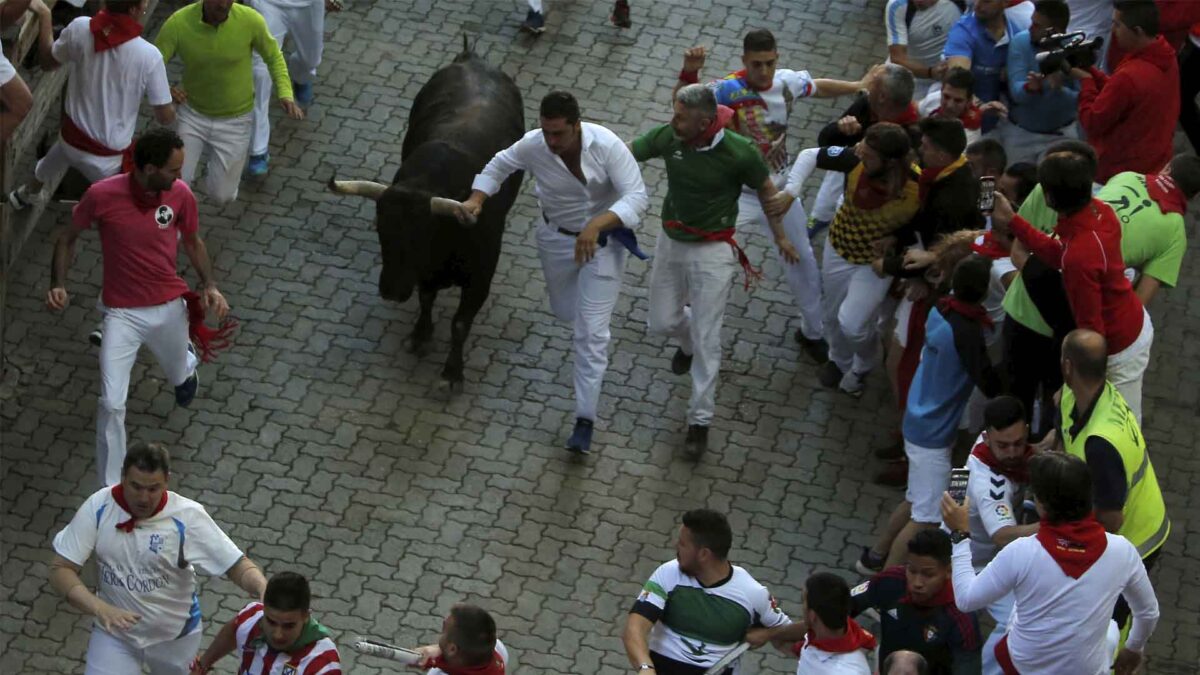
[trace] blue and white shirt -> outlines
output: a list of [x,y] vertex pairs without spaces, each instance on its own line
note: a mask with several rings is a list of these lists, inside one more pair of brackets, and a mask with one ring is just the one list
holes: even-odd
[[[973,12],[966,13],[952,28],[943,51],[943,58],[964,57],[970,59],[972,73],[975,79],[974,95],[984,102],[999,100],[1005,93],[1002,78],[1006,68],[1009,44],[1017,34],[1028,30],[1031,24],[1033,2],[1024,2],[1005,10],[1005,34],[998,40],[992,37],[984,24],[979,21]],[[985,132],[989,127],[989,122],[985,122]]]
[[[142,648],[187,635],[202,629],[195,571],[197,567],[209,575],[224,575],[244,554],[217,525],[199,503],[169,491],[167,503],[162,511],[145,520],[138,520],[132,533],[117,529],[117,523],[128,521],[131,515],[114,502],[111,487],[105,487],[88,498],[76,513],[71,522],[55,536],[52,546],[58,555],[82,567],[94,553],[97,560],[98,598],[114,606],[140,615],[141,619],[129,630],[113,635]],[[104,630],[97,621],[96,629]]]

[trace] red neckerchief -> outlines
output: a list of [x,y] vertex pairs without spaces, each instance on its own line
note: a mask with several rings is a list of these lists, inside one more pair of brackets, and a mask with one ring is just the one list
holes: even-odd
[[494,652],[493,657],[488,663],[480,666],[458,667],[452,667],[447,665],[443,657],[439,656],[431,661],[430,668],[437,668],[443,671],[448,675],[505,675],[505,666],[503,660],[498,652]]
[[1102,525],[1094,518],[1094,513],[1082,520],[1052,525],[1043,518],[1036,536],[1039,542],[1065,573],[1072,578],[1078,579],[1099,559],[1106,549],[1107,541],[1106,533]]
[[986,442],[981,442],[976,445],[971,454],[978,459],[992,470],[1019,484],[1029,484],[1028,462],[1033,456],[1033,447],[1027,444],[1025,452],[1022,456],[1020,465],[1013,469],[1006,468],[995,456]]
[[917,107],[915,103],[910,102],[908,106],[897,116],[890,118],[883,118],[879,116],[872,110],[871,115],[872,119],[877,122],[889,122],[897,124],[901,126],[909,126],[917,123],[920,119],[920,115]]
[[732,77],[745,83],[747,87],[757,92],[764,92],[769,90],[775,86],[773,81],[770,86],[763,88],[759,88],[754,86],[746,79],[747,71],[743,69],[732,74]]
[[162,203],[162,195],[161,191],[148,189],[142,185],[135,177],[135,172],[131,171],[127,173],[130,192],[134,204],[142,211],[154,210]]
[[[131,515],[128,520],[116,524],[117,529],[127,533],[132,533],[136,523],[139,519],[135,516],[126,501],[123,492],[123,485],[117,484],[111,488],[111,493],[114,500],[120,508]],[[168,500],[168,495],[165,489],[159,503],[152,514],[147,518],[155,516],[164,509]]]
[[697,148],[709,146],[718,132],[726,126],[733,119],[734,115],[733,109],[722,105],[718,105],[716,115],[710,124],[700,136],[687,144]]
[[90,21],[90,30],[94,38],[94,48],[97,53],[117,47],[140,36],[143,28],[133,17],[123,14],[113,14],[102,8]]
[[918,180],[919,192],[919,200],[923,203],[934,183],[943,179],[966,164],[966,156],[961,156],[948,165],[941,167],[929,167],[922,169]]
[[[957,119],[961,122],[966,130],[977,130],[981,129],[982,123],[982,114],[979,107],[972,103],[967,108]],[[929,117],[941,117],[942,109],[940,106],[930,113]]]
[[953,311],[970,320],[976,321],[986,327],[991,328],[993,323],[985,308],[978,304],[965,303],[952,295],[947,295],[938,300],[937,305],[940,312],[944,315],[949,311]]
[[878,209],[891,200],[892,196],[886,185],[879,183],[872,179],[863,171],[860,175],[854,190],[852,201],[856,207],[866,210],[874,210]]
[[972,251],[983,256],[994,260],[1009,257],[1010,252],[1004,249],[996,240],[992,232],[988,231],[974,242],[971,246]]
[[901,603],[922,608],[933,608],[955,604],[955,598],[951,581],[947,579],[942,588],[938,593],[927,602],[919,603],[912,598],[907,590],[904,595],[900,600]]
[[803,648],[812,647],[828,653],[847,653],[862,649],[872,650],[876,647],[877,641],[874,635],[864,629],[852,619],[849,619],[843,636],[825,639],[817,639],[811,628],[807,634],[805,642],[797,642],[793,650],[798,657]]
[[1173,213],[1185,215],[1187,211],[1187,200],[1183,192],[1171,177],[1163,174],[1152,174],[1145,176],[1148,195],[1158,206],[1163,213]]

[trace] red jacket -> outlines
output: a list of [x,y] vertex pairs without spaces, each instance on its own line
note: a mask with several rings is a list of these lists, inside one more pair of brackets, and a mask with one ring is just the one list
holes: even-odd
[[1146,174],[1159,173],[1169,162],[1172,156],[1174,130],[1180,111],[1179,71],[1175,53],[1160,35],[1147,46],[1130,54],[1119,63],[1111,77],[1093,67],[1092,78],[1082,80],[1079,97],[1079,121],[1088,139],[1100,155],[1097,182],[1103,183],[1117,173],[1131,171]]
[[1011,231],[1038,258],[1062,272],[1064,286],[1077,327],[1091,329],[1106,337],[1109,355],[1116,354],[1132,344],[1143,330],[1144,309],[1125,274],[1125,266],[1121,252],[1121,229],[1119,220],[1109,205],[1094,198],[1089,206],[1070,216],[1060,218],[1055,228],[1057,239],[1041,232],[1017,215],[1011,222]]

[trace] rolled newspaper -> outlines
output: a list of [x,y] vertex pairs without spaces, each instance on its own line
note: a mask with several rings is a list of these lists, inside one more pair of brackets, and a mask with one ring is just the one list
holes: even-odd
[[362,654],[387,659],[407,665],[417,665],[422,658],[419,652],[359,636],[353,643],[353,649]]

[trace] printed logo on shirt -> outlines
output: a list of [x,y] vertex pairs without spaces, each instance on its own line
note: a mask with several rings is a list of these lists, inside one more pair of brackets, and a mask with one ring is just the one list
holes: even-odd
[[289,664],[283,667],[281,675],[296,675],[297,671],[296,666]]
[[675,150],[672,155],[672,159],[678,160],[682,160],[682,154],[681,150]]
[[782,613],[779,607],[778,601],[772,596],[770,598],[770,606],[772,610],[775,614],[780,614]]
[[158,554],[162,549],[164,544],[162,535],[158,534],[151,534],[149,541],[149,550],[153,553]]
[[1002,519],[1006,519],[1011,517],[1011,511],[1007,504],[1000,503],[996,505],[994,510],[997,517]]
[[173,209],[169,206],[164,204],[159,206],[155,215],[155,219],[158,224],[160,229],[166,229],[172,222],[175,216]]
[[838,146],[834,146],[827,148],[827,156],[834,157],[839,156],[843,152],[845,148]]
[[692,642],[685,638],[680,637],[680,640],[686,648],[687,652],[686,656],[694,659],[698,661],[703,660],[707,652],[706,644],[702,641],[698,642]]
[[638,602],[648,602],[651,594],[649,590],[643,590],[638,597]]
[[868,591],[869,585],[869,581],[860,584],[851,589],[851,596],[858,596]]
[[938,632],[936,627],[932,625],[927,625],[924,630],[924,638],[926,642],[934,642],[938,636]]

